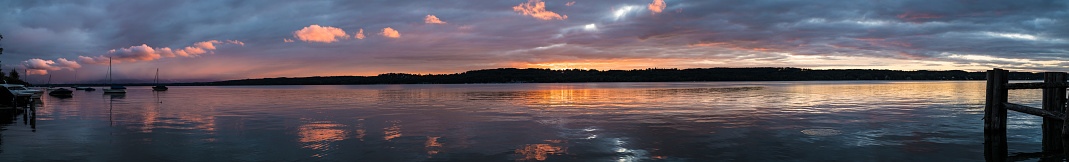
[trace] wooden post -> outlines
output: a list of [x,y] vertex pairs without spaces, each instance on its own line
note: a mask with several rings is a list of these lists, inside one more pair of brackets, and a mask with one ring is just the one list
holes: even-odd
[[987,71],[987,82],[984,124],[985,140],[985,158],[989,161],[1005,161],[1008,156],[1008,150],[1006,138],[1006,128],[1007,110],[1002,103],[1008,102],[1008,90],[1004,87],[1008,82],[1008,71],[997,69]]
[[[1043,118],[1042,130],[1043,134],[1042,133],[1043,152],[1059,152],[1063,150],[1062,135],[1063,120],[1048,118]],[[1051,112],[1064,112],[1064,109],[1066,101],[1066,88],[1043,88],[1042,109]],[[1066,73],[1060,72],[1046,72],[1044,75],[1044,83],[1049,84],[1063,84],[1066,80]]]

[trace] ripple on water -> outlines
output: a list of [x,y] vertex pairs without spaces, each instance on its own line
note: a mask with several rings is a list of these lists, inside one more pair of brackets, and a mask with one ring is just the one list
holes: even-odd
[[807,129],[800,131],[800,132],[807,135],[821,136],[825,136],[838,135],[842,133],[841,131],[833,129]]

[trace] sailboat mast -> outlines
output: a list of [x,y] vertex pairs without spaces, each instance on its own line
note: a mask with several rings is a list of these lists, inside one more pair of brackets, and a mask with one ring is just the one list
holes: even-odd
[[107,81],[108,79],[107,84],[109,84],[109,86],[112,81],[111,73],[112,71],[112,60],[110,56],[109,59],[109,66],[107,74],[108,74],[107,79]]
[[157,67],[156,72],[156,74],[154,78],[155,82],[155,84],[159,85],[158,84],[158,76],[159,70]]

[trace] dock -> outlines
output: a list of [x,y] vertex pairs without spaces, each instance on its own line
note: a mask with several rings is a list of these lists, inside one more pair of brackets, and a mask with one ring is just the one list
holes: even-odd
[[[985,158],[988,162],[1015,161],[1033,158],[1042,158],[1042,161],[1062,161],[1069,153],[1069,138],[1069,122],[1064,122],[1069,113],[1066,109],[1067,99],[1066,90],[1069,86],[1065,72],[1044,72],[1044,82],[1028,83],[1008,83],[1008,71],[998,68],[987,71],[986,99],[984,112]],[[1007,137],[1007,109],[1027,114],[1043,117],[1042,127],[1042,153],[1028,153],[1011,156],[1008,154]],[[1009,89],[1042,89],[1042,108],[1037,108],[1008,102]]]

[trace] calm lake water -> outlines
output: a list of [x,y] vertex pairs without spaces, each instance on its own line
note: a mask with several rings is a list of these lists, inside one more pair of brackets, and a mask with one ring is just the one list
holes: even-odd
[[[985,81],[806,81],[802,82],[718,82],[514,84],[279,86],[176,87],[164,92],[154,92],[148,87],[130,87],[126,95],[108,95],[98,91],[76,91],[73,98],[44,97],[35,114],[6,114],[0,132],[0,161],[409,161],[778,161],[984,161],[982,127]],[[1009,153],[1014,154],[1040,152],[1040,118],[1011,111],[1009,122]],[[1009,101],[1037,107],[1040,103],[1040,90],[1012,90]]]

